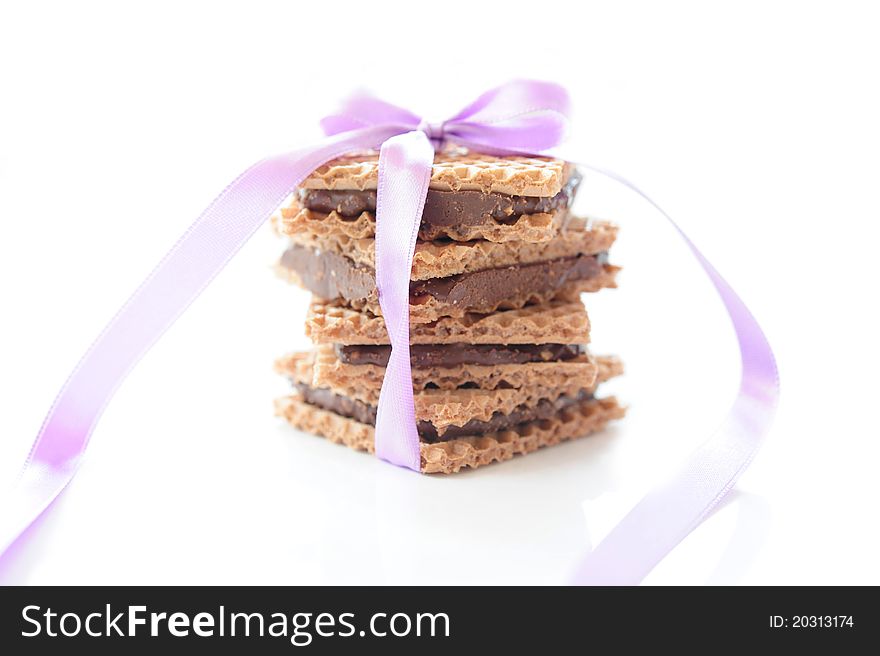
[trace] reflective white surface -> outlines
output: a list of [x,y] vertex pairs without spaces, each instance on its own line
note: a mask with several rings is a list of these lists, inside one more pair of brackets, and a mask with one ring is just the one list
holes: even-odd
[[[855,17],[800,11],[801,28],[791,29],[786,12],[747,7],[735,16],[717,16],[687,4],[687,24],[646,4],[636,9],[585,10],[553,40],[491,79],[468,72],[468,52],[453,52],[449,64],[461,77],[436,97],[414,61],[399,61],[393,72],[325,49],[322,70],[292,64],[296,52],[315,53],[320,36],[296,28],[318,20],[279,4],[276,19],[220,8],[211,33],[199,30],[200,13],[168,8],[136,17],[107,4],[102,13],[119,24],[119,32],[97,32],[84,13],[58,6],[49,25],[34,11],[0,23],[0,60],[21,63],[0,70],[0,211],[6,230],[0,244],[0,363],[0,484],[10,483],[54,394],[85,346],[176,236],[229,179],[252,160],[313,136],[315,121],[338,94],[360,82],[413,109],[435,107],[439,116],[509,74],[556,78],[571,88],[577,104],[575,147],[595,163],[631,176],[675,216],[746,299],[764,325],[780,359],[784,398],[772,437],[730,501],[652,573],[650,583],[880,583],[874,470],[880,451],[876,426],[877,313],[874,309],[878,204],[871,189],[878,175],[877,91],[862,81],[879,48]],[[269,267],[283,246],[266,228],[253,240],[123,384],[94,435],[87,461],[76,480],[3,575],[5,583],[562,583],[582,553],[718,424],[735,392],[738,370],[734,340],[718,301],[681,244],[648,208],[612,185],[588,178],[581,195],[582,207],[623,225],[612,260],[625,266],[618,290],[587,296],[595,352],[616,352],[626,360],[627,376],[607,386],[631,407],[627,419],[600,435],[455,477],[422,477],[292,430],[272,417],[271,399],[287,389],[270,369],[275,355],[308,345],[301,327],[308,295],[275,280]],[[371,43],[370,55],[390,55],[392,42]],[[514,19],[494,16],[497,25],[513,29]],[[336,25],[343,35],[354,36],[355,26]]]

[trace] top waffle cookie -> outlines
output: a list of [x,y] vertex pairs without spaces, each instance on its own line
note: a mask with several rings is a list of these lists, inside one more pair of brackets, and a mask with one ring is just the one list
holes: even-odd
[[[559,159],[535,157],[505,157],[457,152],[435,154],[430,189],[449,191],[478,191],[520,196],[551,197],[560,192],[572,169],[571,165]],[[376,190],[378,177],[378,153],[340,157],[324,165],[312,173],[300,186],[305,189],[351,190]]]

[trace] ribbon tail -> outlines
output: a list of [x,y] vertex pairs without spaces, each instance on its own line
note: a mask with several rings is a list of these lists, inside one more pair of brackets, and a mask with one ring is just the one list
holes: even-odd
[[422,131],[414,131],[391,138],[382,145],[379,160],[375,241],[376,279],[382,313],[392,348],[378,402],[375,433],[376,455],[390,463],[417,471],[421,468],[419,438],[416,425],[410,357],[409,318],[409,288],[415,244],[431,176],[434,150],[427,136]]
[[10,545],[23,536],[72,479],[82,459],[92,432],[103,410],[130,370],[231,259],[293,189],[317,167],[350,151],[375,147],[398,130],[385,126],[366,129],[326,139],[316,146],[262,160],[247,170],[227,187],[188,229],[109,323],[81,359],[57,396],[35,440],[17,483],[0,508],[0,566]]
[[581,563],[572,582],[581,585],[636,585],[683,539],[702,522],[732,488],[753,459],[773,421],[779,397],[779,380],[774,354],[760,326],[743,301],[674,221],[659,206],[637,187],[617,174],[590,166],[584,166],[623,185],[643,198],[667,219],[685,241],[715,287],[726,309],[735,330],[742,359],[741,383],[737,397],[723,424],[714,435],[691,455],[677,475],[645,496]]

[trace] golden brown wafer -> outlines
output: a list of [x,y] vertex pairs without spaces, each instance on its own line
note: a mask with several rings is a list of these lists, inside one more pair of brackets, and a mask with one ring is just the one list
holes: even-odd
[[[330,349],[319,347],[314,350],[291,353],[276,359],[274,367],[276,372],[289,378],[294,382],[316,387],[324,387],[342,390],[355,387],[360,376],[369,381],[367,386],[376,387],[377,378],[380,387],[385,368],[374,365],[349,365],[339,362]],[[460,365],[446,368],[412,369],[414,392],[422,391],[429,382],[448,390],[467,383],[479,383],[483,389],[494,389],[503,383],[517,388],[510,380],[521,381],[513,369],[533,365],[546,365],[567,364],[565,363],[531,363],[511,365],[486,365],[487,368],[497,369],[499,373],[491,382],[460,373],[463,367],[481,367],[485,365]],[[600,384],[623,374],[624,369],[622,361],[615,356],[585,356],[574,364],[576,368],[576,376],[584,380],[591,378],[592,382],[584,388],[593,391]],[[521,380],[526,385],[537,380],[552,384],[555,375],[550,371],[546,378],[532,366],[532,375],[525,374]],[[593,370],[593,374],[585,373],[588,368]],[[319,371],[323,367],[329,371]],[[559,370],[551,366],[547,369]],[[463,381],[453,386],[457,380]]]
[[[504,157],[472,153],[458,149],[435,153],[430,184],[431,189],[449,191],[470,190],[511,195],[544,197],[553,196],[559,192],[573,169],[572,165],[562,160],[549,158],[516,156]],[[345,156],[332,161],[316,169],[300,186],[305,189],[372,190],[377,189],[378,173],[378,153]]]
[[[523,384],[519,387],[498,387],[498,380],[493,388],[488,381],[480,382],[486,388],[462,388],[426,389],[414,383],[415,389],[414,399],[417,420],[431,423],[441,436],[449,426],[463,426],[470,421],[489,421],[494,413],[509,414],[519,407],[534,408],[543,400],[552,401],[564,395],[574,397],[583,392],[593,392],[597,384],[622,371],[622,364],[611,358],[604,358],[601,367],[592,361],[568,367],[552,366],[570,363],[529,363],[534,365],[506,365],[512,370],[516,367],[523,368],[523,373],[509,378]],[[350,398],[371,406],[378,405],[383,369],[372,365],[356,365],[365,370],[362,380],[353,375],[344,378],[334,375],[335,355],[326,349],[289,354],[276,361],[276,371],[289,377],[292,382],[315,388],[327,389],[337,395]],[[597,372],[602,372],[603,378],[599,380]],[[542,364],[546,368],[543,373],[539,368]],[[348,369],[355,365],[342,365]]]
[[[519,364],[499,364],[491,365],[461,364],[449,367],[412,368],[412,375],[414,392],[431,388],[453,390],[463,386],[475,386],[480,389],[491,390],[501,387],[516,388],[540,385],[547,388],[557,385],[562,385],[567,381],[580,380],[584,388],[592,386],[597,376],[598,366],[591,356],[584,354],[574,359],[558,362],[535,362]],[[348,396],[354,396],[349,390],[369,390],[369,395],[377,399],[385,374],[385,367],[369,364],[347,364],[340,361],[331,345],[323,345],[305,357],[312,361],[312,372],[307,371],[299,353],[279,358],[276,362],[276,370],[280,373],[297,378],[298,382],[307,382],[311,387],[328,388]],[[312,377],[308,383],[309,372]]]
[[[500,221],[490,220],[481,224],[421,227],[419,233],[420,239],[427,240],[443,237],[462,242],[479,239],[495,242],[547,242],[567,226],[569,212],[564,211],[520,215],[515,221]],[[307,233],[321,237],[340,236],[354,239],[371,238],[375,236],[375,215],[366,211],[355,217],[346,217],[336,212],[323,213],[303,208],[294,200],[273,217],[272,225],[279,234],[292,236]]]
[[[518,454],[524,454],[567,440],[583,437],[602,429],[612,420],[622,418],[626,412],[613,397],[583,401],[561,411],[556,418],[524,423],[513,429],[478,436],[458,438],[443,442],[420,444],[420,465],[422,473],[455,473],[466,467],[474,468],[495,462],[507,460]],[[357,450],[374,453],[374,428],[370,426],[303,402],[296,394],[276,400],[276,414],[298,429],[322,436],[332,442],[345,445]]]
[[[586,223],[583,219],[577,219],[570,228],[559,233],[550,240],[538,243],[518,242],[510,241],[501,243],[483,240],[456,242],[442,242],[420,241],[416,243],[412,269],[411,280],[425,280],[445,277],[482,270],[551,260],[585,254],[591,255],[608,251],[616,239],[617,227],[607,222]],[[308,229],[290,234],[290,241],[310,249],[329,250],[339,253],[356,263],[375,268],[375,241],[372,237],[354,238],[345,234],[329,232],[321,234]]]
[[[410,340],[412,344],[448,344],[457,343],[480,344],[541,344],[545,343],[580,344],[589,342],[590,323],[587,313],[580,299],[569,301],[555,301],[544,304],[486,314],[468,314],[461,317],[443,317],[434,322],[411,325]],[[316,344],[334,343],[348,345],[389,344],[383,317],[367,312],[354,310],[339,302],[313,298],[306,320],[306,334]]]

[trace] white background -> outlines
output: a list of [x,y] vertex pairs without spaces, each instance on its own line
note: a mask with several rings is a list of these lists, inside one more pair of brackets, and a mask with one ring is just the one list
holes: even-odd
[[[784,396],[774,431],[732,500],[654,571],[649,583],[879,584],[876,467],[879,456],[877,291],[880,158],[879,23],[869,3],[416,3],[315,3],[3,3],[0,17],[0,485],[10,484],[55,393],[87,344],[179,234],[224,185],[255,159],[315,139],[318,120],[340,96],[361,85],[435,119],[454,111],[483,89],[517,76],[553,79],[568,86],[575,103],[572,151],[635,180],[676,218],[750,304],[777,350]],[[628,362],[628,374],[613,389],[632,408],[626,421],[604,435],[448,479],[417,476],[290,430],[271,416],[271,399],[286,390],[270,369],[274,356],[307,345],[301,329],[307,295],[274,279],[269,266],[283,247],[267,228],[260,232],[132,374],[104,415],[78,477],[4,576],[7,583],[563,583],[578,557],[717,425],[734,393],[738,369],[731,332],[709,287],[658,215],[611,185],[589,179],[581,197],[584,209],[617,220],[624,228],[613,259],[626,266],[619,290],[589,297],[596,351],[618,351]]]

